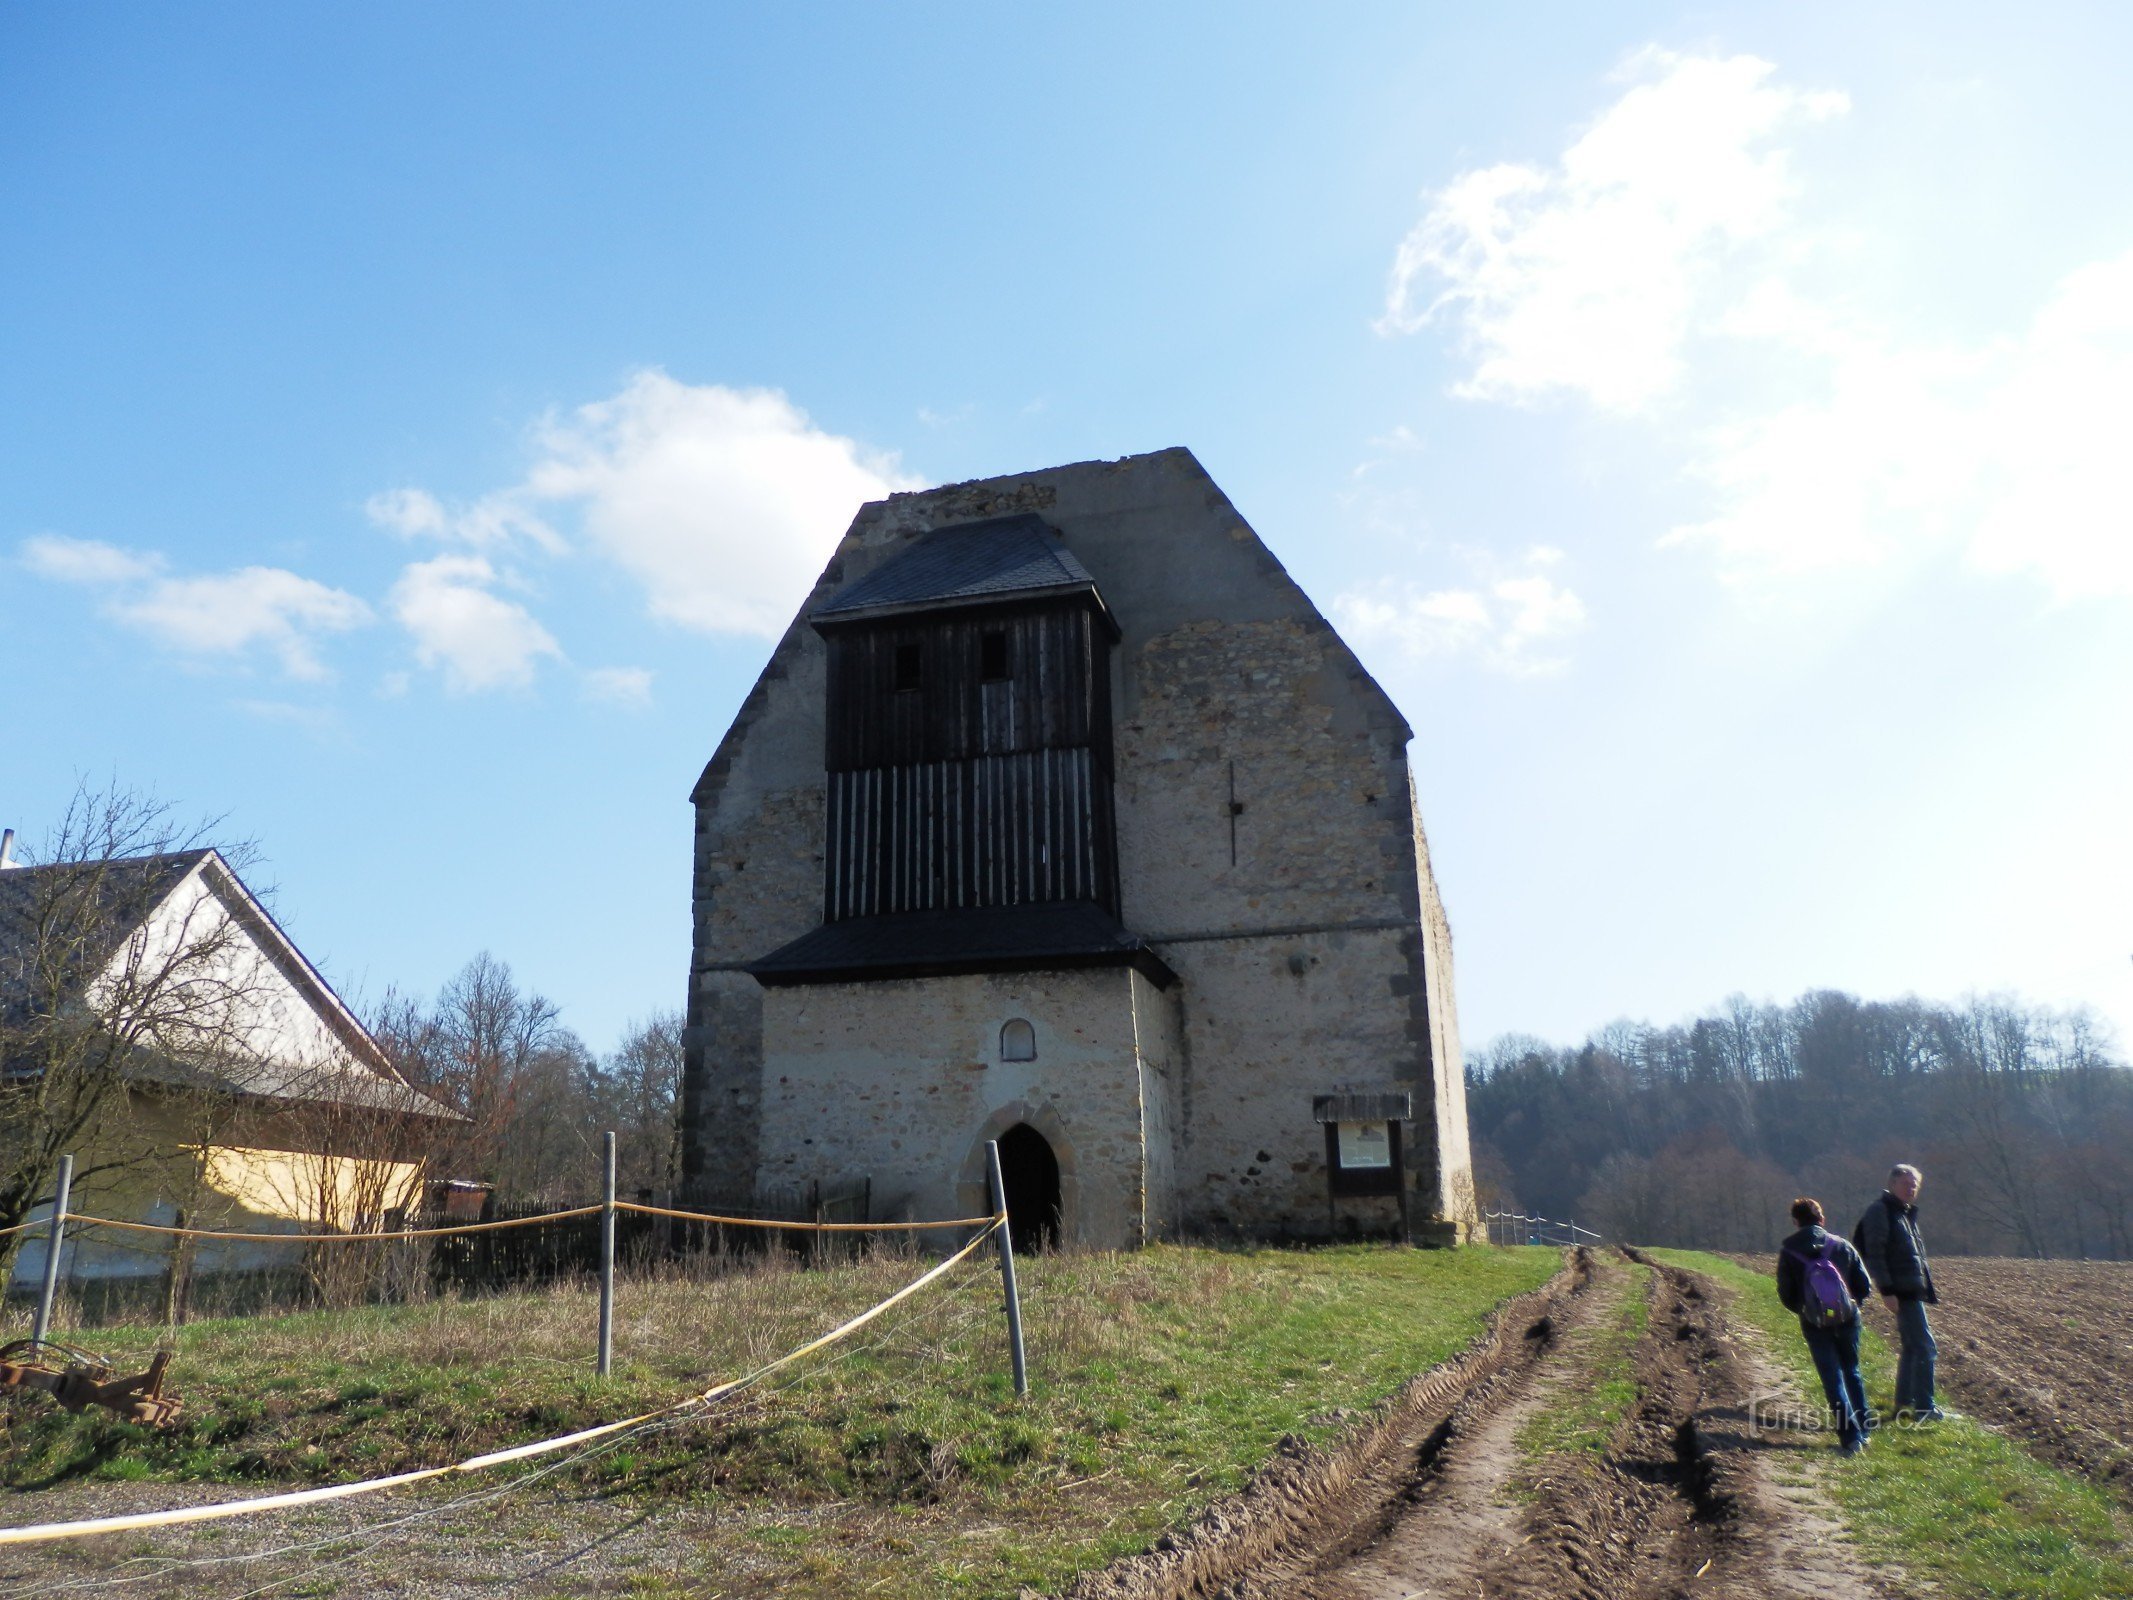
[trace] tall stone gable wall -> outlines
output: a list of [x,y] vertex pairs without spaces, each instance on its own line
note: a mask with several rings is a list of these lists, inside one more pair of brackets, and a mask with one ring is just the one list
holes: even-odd
[[1400,713],[1188,452],[1173,450],[897,496],[862,509],[698,784],[694,932],[683,1105],[684,1182],[703,1199],[743,1201],[758,1169],[793,1153],[764,1144],[764,993],[741,967],[820,922],[824,649],[803,618],[816,603],[938,526],[1027,511],[1046,517],[1093,575],[1123,631],[1113,662],[1122,921],[1153,944],[1181,978],[1160,1071],[1144,1086],[1149,1214],[1160,1224],[1282,1235],[1326,1231],[1323,1135],[1310,1119],[1311,1094],[1343,1087],[1412,1089],[1415,1199],[1421,1216],[1462,1220],[1472,1204],[1448,927],[1430,874]]

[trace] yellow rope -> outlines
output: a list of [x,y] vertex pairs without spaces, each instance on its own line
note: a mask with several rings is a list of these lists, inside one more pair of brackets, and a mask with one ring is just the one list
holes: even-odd
[[[238,1242],[325,1244],[358,1243],[379,1244],[532,1226],[596,1215],[605,1208],[598,1203],[529,1217],[416,1229],[339,1233],[217,1231],[122,1220],[71,1212],[64,1218],[68,1229],[97,1227],[170,1236]],[[985,1226],[999,1221],[997,1215],[928,1221],[846,1223],[772,1220],[683,1211],[618,1200],[614,1210],[699,1223],[763,1229],[834,1232],[915,1231]],[[0,1235],[49,1226],[47,1218],[0,1230]]]
[[245,1242],[290,1243],[391,1243],[409,1239],[444,1236],[535,1225],[596,1214],[603,1208],[596,1204],[532,1217],[468,1223],[450,1227],[350,1233],[256,1232],[203,1230],[120,1220],[68,1213],[67,1226],[93,1226],[174,1236]]
[[783,1221],[723,1216],[670,1209],[632,1202],[617,1201],[616,1210],[639,1214],[713,1224],[771,1229],[848,1232],[861,1231],[905,1231],[983,1226],[999,1219],[989,1216],[927,1221],[843,1223]]

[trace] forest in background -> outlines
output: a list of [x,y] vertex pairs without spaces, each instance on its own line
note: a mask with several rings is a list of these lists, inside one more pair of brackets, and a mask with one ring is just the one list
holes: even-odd
[[2133,1075],[2107,1030],[2091,1016],[1989,995],[1950,1005],[1910,998],[1877,1002],[1823,989],[1781,1005],[1733,997],[1713,1013],[1673,1027],[1618,1021],[1571,1048],[1513,1034],[1493,1041],[1468,1061],[1467,1086],[1478,1190],[1485,1209],[1520,1209],[1596,1229],[1611,1240],[1742,1251],[1770,1250],[1791,1228],[1786,1207],[1799,1194],[1820,1199],[1834,1228],[1847,1233],[1899,1160],[1925,1171],[1920,1220],[1933,1253],[2133,1259]]

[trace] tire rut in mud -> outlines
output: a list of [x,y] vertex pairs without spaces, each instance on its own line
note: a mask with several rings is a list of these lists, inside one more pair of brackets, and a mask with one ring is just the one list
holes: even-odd
[[1303,1592],[1296,1586],[1268,1588],[1281,1575],[1302,1576],[1338,1554],[1367,1548],[1393,1524],[1438,1469],[1459,1434],[1459,1416],[1472,1414],[1547,1357],[1566,1318],[1578,1316],[1595,1279],[1591,1253],[1581,1248],[1546,1286],[1499,1306],[1482,1338],[1459,1355],[1408,1383],[1379,1409],[1373,1421],[1330,1452],[1284,1438],[1273,1460],[1244,1491],[1208,1509],[1185,1531],[1158,1539],[1153,1550],[1083,1577],[1065,1591],[1066,1600],[1189,1600]]
[[1650,1268],[1647,1324],[1631,1355],[1637,1395],[1601,1457],[1549,1458],[1536,1472],[1522,1543],[1485,1568],[1466,1592],[1496,1600],[1625,1600],[1693,1593],[1768,1594],[1749,1552],[1758,1541],[1746,1538],[1739,1465],[1712,1451],[1711,1430],[1737,1419],[1744,1424],[1749,1396],[1745,1373],[1704,1280],[1630,1252],[1631,1258]]
[[1226,1600],[1372,1600],[1470,1593],[1467,1577],[1513,1538],[1519,1511],[1502,1492],[1519,1459],[1520,1426],[1564,1385],[1587,1333],[1606,1319],[1628,1289],[1626,1272],[1581,1252],[1575,1288],[1549,1316],[1529,1326],[1523,1350],[1485,1382],[1470,1387],[1416,1450],[1398,1454],[1358,1481],[1344,1503],[1323,1513],[1307,1540],[1222,1593]]

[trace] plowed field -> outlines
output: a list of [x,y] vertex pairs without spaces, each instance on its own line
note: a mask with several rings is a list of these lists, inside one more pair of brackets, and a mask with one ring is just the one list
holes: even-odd
[[1939,1388],[1953,1404],[2021,1438],[2032,1451],[2112,1488],[2133,1505],[2133,1264],[1944,1258],[1932,1266],[1942,1304],[1932,1312],[1939,1348]]

